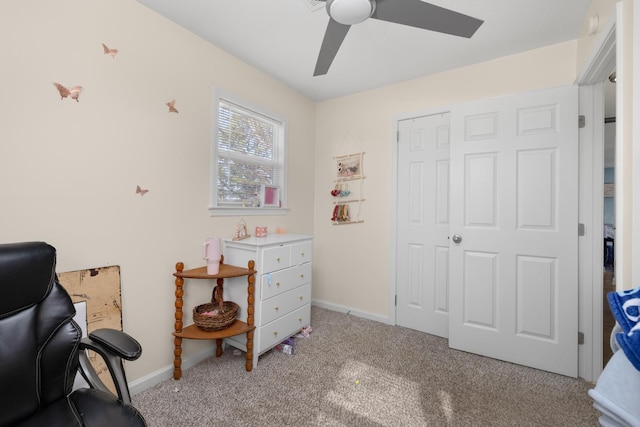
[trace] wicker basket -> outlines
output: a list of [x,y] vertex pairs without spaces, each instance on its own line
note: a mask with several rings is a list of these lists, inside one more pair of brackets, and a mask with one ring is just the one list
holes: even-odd
[[219,288],[216,286],[213,291],[212,296],[212,302],[196,306],[193,310],[193,319],[196,326],[206,331],[216,331],[224,329],[230,326],[236,318],[239,308],[237,304],[231,301],[222,301],[222,292],[219,292]]

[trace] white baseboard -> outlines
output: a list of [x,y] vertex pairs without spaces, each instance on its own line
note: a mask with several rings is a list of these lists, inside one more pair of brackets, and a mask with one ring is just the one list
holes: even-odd
[[[174,366],[170,364],[146,375],[129,383],[130,395],[134,395],[154,386],[165,380],[172,378]],[[363,318],[387,324],[393,324],[388,317],[382,316],[327,302],[318,300],[312,300],[312,305],[322,308]],[[211,347],[187,358],[183,359],[182,364],[182,370],[185,370],[207,358],[215,355],[215,345]]]
[[[173,378],[173,372],[174,368],[173,364],[170,364],[146,375],[129,383],[129,387],[131,395],[134,395],[154,386],[167,379]],[[182,360],[182,370],[185,370],[193,366],[207,358],[215,355],[216,346],[214,345],[194,355]]]
[[311,303],[312,306],[316,306],[322,308],[363,318],[380,322],[386,324],[392,325],[394,324],[388,316],[383,316],[364,311],[359,310],[352,308],[324,301],[313,299]]

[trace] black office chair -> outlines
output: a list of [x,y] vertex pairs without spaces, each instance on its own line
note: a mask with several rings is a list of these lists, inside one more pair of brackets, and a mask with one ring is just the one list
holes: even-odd
[[[0,244],[0,395],[0,426],[35,426],[39,427],[68,426],[147,426],[144,418],[132,405],[121,359],[134,360],[140,356],[141,348],[138,342],[121,331],[106,329],[96,331],[83,339],[80,328],[73,320],[75,309],[68,294],[58,281],[56,273],[56,250],[42,241],[10,244]],[[92,350],[104,357],[117,389],[118,396],[113,395],[98,377],[88,361],[86,349]],[[72,390],[76,375],[79,370],[91,387]]]

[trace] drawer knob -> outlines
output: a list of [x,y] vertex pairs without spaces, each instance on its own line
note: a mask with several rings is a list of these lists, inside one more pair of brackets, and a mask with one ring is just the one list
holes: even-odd
[[302,296],[299,297],[301,301],[302,300],[305,298]]
[[278,262],[280,262],[280,257],[277,257],[276,260]]
[[298,322],[302,322],[302,318],[297,319],[300,321]]
[[280,286],[280,282],[276,282],[276,286],[280,287],[278,286]]
[[300,277],[303,278],[304,278],[304,274],[301,274]]
[[304,252],[301,252],[301,256],[304,257]]
[[275,308],[274,306],[274,310],[277,312],[279,309],[280,308],[276,306]]
[[273,332],[274,336],[276,336],[277,338],[278,333],[279,332],[275,331]]

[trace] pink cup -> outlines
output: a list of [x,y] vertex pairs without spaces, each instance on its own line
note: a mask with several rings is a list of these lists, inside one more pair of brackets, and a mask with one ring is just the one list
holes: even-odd
[[212,238],[208,238],[203,245],[203,259],[207,260],[207,275],[215,275],[219,273],[219,268],[221,256],[221,249],[220,240],[217,236]]

